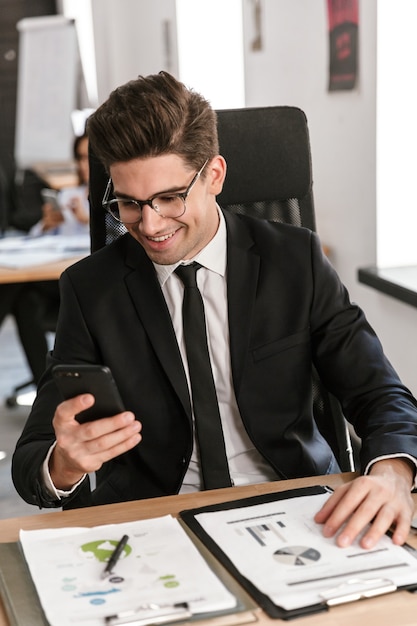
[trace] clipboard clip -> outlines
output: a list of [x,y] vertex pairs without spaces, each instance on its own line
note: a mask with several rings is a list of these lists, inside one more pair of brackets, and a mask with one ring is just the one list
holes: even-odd
[[160,605],[151,603],[145,604],[133,610],[127,610],[106,617],[105,622],[106,626],[151,626],[170,623],[185,620],[190,618],[192,614],[187,603],[178,603],[170,605]]
[[363,598],[367,598],[397,591],[397,586],[391,580],[383,578],[373,578],[369,579],[353,578],[345,581],[339,585],[319,594],[328,606],[332,606],[344,603],[356,601]]

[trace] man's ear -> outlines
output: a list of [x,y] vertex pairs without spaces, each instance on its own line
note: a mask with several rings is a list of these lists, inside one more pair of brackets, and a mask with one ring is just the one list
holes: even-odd
[[207,175],[209,183],[209,192],[216,196],[220,194],[222,190],[226,174],[227,166],[225,159],[221,155],[217,155],[210,161],[207,167],[208,171]]

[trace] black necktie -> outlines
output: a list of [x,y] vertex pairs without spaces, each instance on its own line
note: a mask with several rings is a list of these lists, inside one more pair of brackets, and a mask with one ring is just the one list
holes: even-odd
[[205,489],[212,489],[231,486],[220,415],[207,344],[207,340],[204,307],[201,295],[196,283],[196,273],[201,266],[197,263],[178,266],[175,271],[184,284],[183,315],[183,326],[191,386],[196,432],[199,449],[203,481]]

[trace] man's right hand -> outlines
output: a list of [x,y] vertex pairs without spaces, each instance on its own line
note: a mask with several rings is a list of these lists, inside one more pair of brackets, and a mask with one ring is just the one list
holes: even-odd
[[84,394],[58,404],[53,420],[56,439],[56,445],[52,453],[49,463],[50,476],[55,487],[62,490],[69,490],[87,473],[97,471],[106,462],[135,447],[142,439],[140,432],[142,425],[131,412],[124,412],[117,415],[81,424],[75,419],[75,415],[94,404],[94,397],[90,394]]

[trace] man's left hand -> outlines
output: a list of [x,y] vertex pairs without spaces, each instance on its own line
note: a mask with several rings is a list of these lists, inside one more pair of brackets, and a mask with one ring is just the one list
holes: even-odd
[[378,461],[374,463],[368,475],[358,477],[348,484],[338,487],[314,518],[317,523],[323,524],[323,533],[325,537],[331,537],[337,535],[336,542],[340,547],[348,547],[363,531],[369,523],[370,527],[360,540],[360,545],[366,549],[373,548],[380,538],[391,527],[393,531],[392,539],[395,544],[402,545],[407,539],[414,510],[414,503],[411,494],[415,472],[411,462],[403,458],[393,458]]

